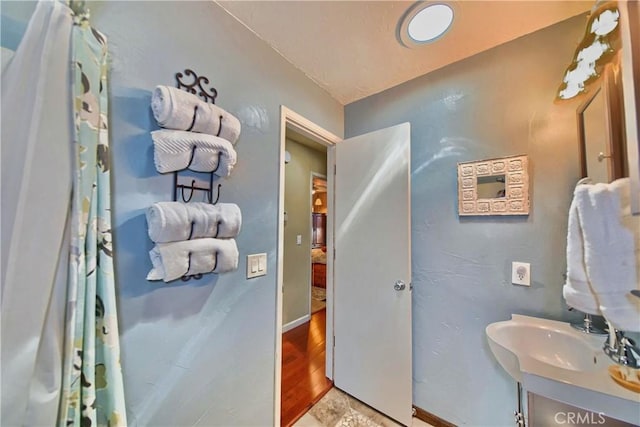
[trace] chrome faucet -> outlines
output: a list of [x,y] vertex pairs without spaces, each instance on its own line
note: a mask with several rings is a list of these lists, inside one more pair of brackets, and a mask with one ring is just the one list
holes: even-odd
[[628,338],[624,335],[624,331],[617,330],[607,321],[609,329],[608,339],[605,342],[603,350],[612,360],[618,364],[636,369],[640,369],[640,350],[632,339]]
[[[600,335],[604,336],[608,333],[594,326],[593,323],[592,317],[589,313],[585,313],[584,312],[585,316],[582,323],[569,323],[573,328],[578,330],[587,334]],[[573,311],[575,310],[572,306],[568,306],[568,311]]]

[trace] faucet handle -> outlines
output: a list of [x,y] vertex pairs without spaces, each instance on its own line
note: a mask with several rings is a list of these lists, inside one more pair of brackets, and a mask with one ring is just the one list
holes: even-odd
[[[603,350],[613,361],[621,365],[630,367],[634,369],[640,369],[640,350],[636,345],[633,339],[626,337],[623,331],[621,331],[614,329],[614,336],[610,335],[605,342]],[[611,337],[615,340],[612,344],[610,341]]]

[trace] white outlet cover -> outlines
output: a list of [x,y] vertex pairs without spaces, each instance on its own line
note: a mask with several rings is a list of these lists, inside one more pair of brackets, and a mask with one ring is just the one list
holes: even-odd
[[525,286],[530,286],[531,274],[530,263],[518,262],[512,262],[512,284],[520,285]]

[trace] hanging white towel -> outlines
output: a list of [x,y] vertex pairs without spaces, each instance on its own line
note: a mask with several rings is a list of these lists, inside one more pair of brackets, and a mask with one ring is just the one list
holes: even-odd
[[212,273],[223,273],[237,270],[239,253],[234,239],[224,239],[204,238],[179,242],[157,244],[149,253],[153,267],[147,276],[147,280],[161,280],[168,282],[189,275]]
[[147,210],[146,215],[148,226],[148,233],[151,240],[156,243],[167,243],[208,237],[219,238],[232,238],[237,236],[240,230],[242,221],[240,208],[235,204],[219,203],[215,205],[204,203],[159,202],[154,204]]
[[187,169],[199,172],[214,172],[219,176],[225,177],[230,175],[237,161],[237,154],[230,142],[224,139],[210,135],[176,130],[159,130],[150,132],[154,143],[154,160],[156,168],[159,173],[165,173]]
[[190,131],[218,136],[235,144],[239,137],[241,129],[240,121],[236,117],[214,104],[208,103],[202,100],[195,95],[180,89],[166,86],[157,86],[152,94],[151,106],[154,116],[161,127],[172,129]]
[[640,331],[640,299],[629,294],[630,290],[640,288],[640,217],[631,215],[629,197],[630,190],[629,179],[625,178],[609,184],[584,185],[576,188],[575,197],[583,233],[586,270],[593,290],[599,303],[602,314],[615,328],[626,331]]
[[584,313],[601,315],[598,302],[589,282],[585,263],[585,259],[583,234],[580,222],[576,197],[574,197],[570,207],[569,213],[566,256],[567,256],[567,276],[566,281],[563,287],[563,295],[567,304],[572,307]]

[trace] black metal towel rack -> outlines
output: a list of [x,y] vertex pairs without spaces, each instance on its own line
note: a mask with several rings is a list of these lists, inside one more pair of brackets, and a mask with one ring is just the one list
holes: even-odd
[[[204,102],[210,102],[215,105],[215,100],[218,94],[216,89],[212,87],[206,88],[210,82],[208,78],[204,76],[198,76],[192,69],[185,69],[185,72],[179,72],[175,74],[176,82],[176,87],[190,93],[202,98]],[[221,186],[222,185],[218,183],[215,200],[213,199],[214,176],[220,165],[221,153],[218,153],[218,161],[216,169],[211,172],[202,172],[209,174],[209,187],[196,186],[196,179],[192,179],[190,185],[180,184],[178,181],[179,171],[174,171],[173,190],[173,201],[177,201],[179,191],[183,202],[188,203],[192,198],[195,191],[201,191],[205,192],[206,200],[210,203],[215,205],[219,201]],[[194,109],[192,122],[187,131],[191,131],[196,121],[198,106],[195,106]],[[192,147],[190,159],[186,168],[190,166],[194,158],[196,147]],[[223,115],[219,116],[219,125],[216,137],[219,136],[222,129],[222,125]],[[189,78],[189,81],[185,81],[184,78]]]
[[[218,94],[216,89],[212,87],[205,88],[205,85],[209,85],[209,79],[204,76],[198,76],[192,69],[185,69],[184,73],[180,72],[175,74],[177,89],[183,89],[192,94],[199,96],[206,102],[210,102],[215,105],[215,100]],[[221,184],[217,184],[217,190],[215,200],[213,200],[214,176],[220,165],[221,153],[218,153],[218,161],[216,169],[209,173],[209,187],[201,187],[196,185],[196,180],[192,179],[190,185],[178,184],[179,171],[174,171],[173,190],[173,201],[177,201],[179,191],[183,202],[188,203],[192,198],[195,191],[204,191],[208,202],[215,205],[219,201]],[[193,278],[197,280],[201,279],[203,274],[199,273],[192,275],[186,275],[181,278],[182,281],[187,281]],[[198,106],[195,106],[192,121],[187,131],[191,131],[195,124],[197,116]],[[196,147],[193,146],[187,168],[191,165],[195,154]],[[221,134],[223,116],[219,116],[219,125],[216,137]],[[210,271],[213,272],[217,266],[218,253],[214,253],[214,268]],[[191,269],[191,254],[189,252],[187,272]],[[192,222],[189,240],[192,237],[194,224]],[[184,77],[191,78],[191,82],[185,82]]]

